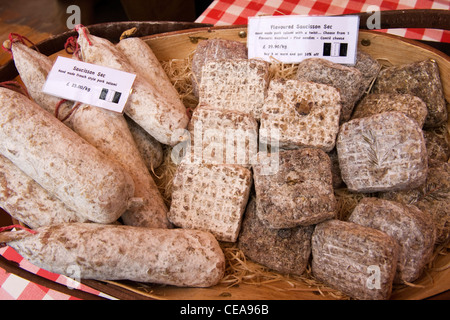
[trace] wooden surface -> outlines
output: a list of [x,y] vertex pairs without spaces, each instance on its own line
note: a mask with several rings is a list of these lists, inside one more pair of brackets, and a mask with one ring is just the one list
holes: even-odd
[[[118,10],[117,1],[111,1],[109,9],[105,10],[103,15],[97,15],[98,10],[102,10],[102,8],[95,9],[95,5],[99,1],[81,0],[74,1],[60,0],[41,0],[37,1],[21,0],[16,0],[12,1],[0,1],[0,41],[2,42],[7,39],[9,34],[13,32],[18,33],[26,37],[36,44],[52,36],[69,30],[65,24],[70,15],[66,11],[70,3],[77,4],[81,10],[81,23],[86,25],[103,20],[105,15],[109,14],[113,22],[116,19],[126,19],[126,16]],[[10,59],[10,55],[2,50],[0,57],[0,65],[2,65]]]

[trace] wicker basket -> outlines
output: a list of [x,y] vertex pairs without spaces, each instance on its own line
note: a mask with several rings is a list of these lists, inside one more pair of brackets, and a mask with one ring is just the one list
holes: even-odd
[[[287,279],[273,280],[268,284],[253,284],[243,283],[230,287],[225,284],[220,284],[210,288],[180,288],[168,286],[135,283],[127,281],[108,282],[91,280],[82,280],[83,284],[120,299],[167,299],[180,300],[189,299],[216,300],[239,299],[244,300],[253,299],[282,300],[289,299],[306,300],[329,299],[337,299],[341,297],[322,293],[328,290],[325,286],[314,288],[306,284],[300,285]],[[427,59],[434,59],[439,65],[446,101],[450,101],[450,57],[435,49],[422,43],[375,31],[360,30],[359,37],[359,49],[368,53],[385,65],[397,65]],[[195,49],[199,39],[220,38],[236,40],[246,42],[246,26],[222,27],[216,27],[197,25],[187,27],[192,29],[174,31],[147,36],[140,34],[161,61],[167,61],[173,59],[186,59]],[[425,299],[450,290],[450,268],[446,268],[450,262],[450,254],[437,256],[434,261],[434,269],[429,271],[412,285],[398,288],[393,291],[391,299]],[[10,273],[14,273],[30,280],[69,294],[86,299],[91,299],[96,297],[74,290],[67,291],[64,287],[21,269],[4,258],[0,256],[0,266]],[[5,80],[12,80],[16,75],[10,65],[0,70],[0,75]],[[63,51],[59,51],[60,45],[57,50],[50,50],[45,54],[52,55],[64,55]],[[123,31],[129,28],[132,23],[121,26],[117,31]],[[60,37],[59,41],[71,35],[68,34]],[[117,35],[108,38],[112,41]],[[450,123],[446,126],[450,129]]]

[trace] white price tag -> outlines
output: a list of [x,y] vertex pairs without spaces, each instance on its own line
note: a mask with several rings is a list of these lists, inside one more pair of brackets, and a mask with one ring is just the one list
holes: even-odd
[[272,63],[274,59],[285,63],[297,63],[308,58],[323,58],[336,63],[353,65],[356,61],[356,55],[359,27],[359,16],[355,15],[347,16],[297,16],[272,16],[250,17],[248,21],[248,52],[249,58],[259,58]]
[[48,76],[42,92],[55,96],[72,101],[76,101],[95,106],[122,113],[132,88],[136,75],[118,70],[83,62],[73,59],[62,57],[58,57],[53,66]]

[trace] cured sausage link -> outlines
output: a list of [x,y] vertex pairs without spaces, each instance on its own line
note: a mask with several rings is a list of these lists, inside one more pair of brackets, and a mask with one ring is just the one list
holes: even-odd
[[6,242],[30,262],[51,272],[72,276],[78,276],[82,279],[109,280],[127,280],[172,285],[183,287],[207,287],[217,284],[224,275],[225,265],[224,255],[217,241],[212,234],[204,231],[183,229],[154,229],[138,227],[117,225],[104,225],[92,223],[69,223],[35,229],[35,235],[24,230],[0,233],[0,243]]
[[57,197],[69,207],[86,216],[88,220],[100,223],[110,223],[116,221],[129,206],[133,197],[135,186],[131,177],[122,166],[102,153],[57,119],[51,114],[23,95],[8,89],[0,88],[0,153],[7,158],[49,192]]
[[78,28],[79,35],[78,40],[82,54],[83,61],[136,74],[136,78],[134,82],[132,90],[124,110],[125,113],[147,132],[161,143],[168,145],[174,146],[183,138],[182,134],[187,126],[189,121],[186,109],[180,99],[176,100],[169,100],[164,96],[133,67],[125,56],[116,46],[106,39],[89,34],[89,31],[83,27]]
[[0,155],[0,207],[6,210],[10,216],[18,220],[31,228],[35,228],[48,225],[66,222],[87,222],[86,218],[82,216],[77,212],[68,207],[61,201],[49,193],[37,183],[23,172],[4,156]]

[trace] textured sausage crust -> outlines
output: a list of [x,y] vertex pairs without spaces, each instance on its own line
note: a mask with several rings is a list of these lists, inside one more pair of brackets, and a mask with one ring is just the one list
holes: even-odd
[[365,117],[384,112],[393,111],[398,111],[403,113],[417,122],[420,128],[423,127],[428,111],[425,103],[418,97],[408,94],[384,93],[372,93],[363,98],[361,102],[356,106],[352,118],[353,119]]
[[238,246],[248,258],[273,270],[286,274],[291,274],[302,275],[307,266],[311,252],[311,236],[314,228],[313,226],[289,228],[285,229],[273,229],[269,228],[261,222],[257,216],[255,199],[251,198],[247,207],[242,224],[238,240]]
[[265,166],[264,161],[253,166],[258,218],[270,228],[287,228],[312,225],[334,217],[336,213],[336,202],[332,185],[331,162],[327,154],[323,150],[312,148],[302,148],[302,149],[279,152],[279,167],[277,172],[272,175],[265,174]]
[[234,110],[247,113],[259,120],[269,84],[269,63],[261,60],[253,59],[224,59],[220,60],[213,60],[205,63],[202,69],[202,79],[199,90],[199,98],[200,102],[215,108],[220,108],[228,110]]
[[377,229],[386,233],[396,239],[399,244],[399,258],[395,282],[414,282],[421,274],[426,264],[430,262],[434,247],[436,235],[435,228],[432,220],[424,213],[416,207],[411,205],[404,205],[398,202],[369,197],[362,199],[349,217],[349,221],[368,227]]
[[140,38],[134,37],[121,40],[116,46],[123,54],[127,59],[131,66],[138,72],[155,88],[159,91],[162,96],[163,96],[174,105],[181,104],[180,96],[175,88],[172,84],[168,76],[165,72],[161,64],[147,43]]
[[349,120],[354,107],[356,103],[364,93],[365,87],[363,86],[364,82],[364,78],[360,70],[354,67],[351,67],[339,64],[320,58],[310,58],[302,61],[299,65],[297,75],[297,79],[315,82],[332,86],[339,90],[341,100],[342,110],[340,117],[341,123]]
[[399,112],[386,112],[372,116],[353,120],[343,124],[338,135],[336,145],[342,177],[348,188],[353,191],[364,192],[370,192],[400,190],[416,187],[424,183],[427,176],[427,153],[422,130],[414,120]]
[[169,101],[151,84],[129,63],[126,57],[117,47],[107,40],[90,34],[85,35],[83,31],[88,32],[87,28],[80,28],[78,40],[82,53],[83,59],[86,62],[100,65],[136,74],[136,78],[134,83],[132,92],[125,107],[125,113],[151,135],[161,143],[169,145],[176,145],[179,141],[178,130],[182,130],[187,127],[189,120],[185,107],[180,99],[176,103]]
[[378,230],[339,220],[330,220],[316,225],[312,238],[312,272],[315,277],[334,288],[339,290],[353,298],[364,300],[372,299],[377,300],[389,298],[392,291],[392,286],[398,259],[398,244],[393,238]]
[[141,156],[123,115],[118,113],[93,106],[85,105],[81,105],[78,109],[72,116],[70,120],[72,129],[76,132],[88,142],[106,155],[117,161],[130,175],[133,179],[135,187],[134,197],[142,199],[143,202],[141,206],[126,211],[122,216],[122,220],[125,224],[137,226],[159,228],[167,228],[171,226],[167,218],[167,208],[161,195]]
[[60,200],[51,194],[23,172],[4,156],[0,155],[0,206],[4,209],[14,218],[31,228],[34,228],[67,222],[87,222],[86,218],[75,211],[69,208]]
[[164,154],[162,146],[160,142],[153,137],[146,131],[132,120],[132,119],[125,115],[126,120],[130,131],[132,135],[138,149],[149,171],[152,172],[162,164],[164,159]]
[[380,93],[387,92],[411,94],[420,98],[427,104],[428,112],[424,126],[425,128],[434,127],[438,127],[446,123],[448,115],[438,66],[436,61],[432,60],[425,60],[412,63],[394,66],[381,70],[374,86],[374,93]]
[[[356,63],[353,67],[359,70],[363,77],[363,81],[362,86],[365,91],[369,91],[371,85],[378,75],[382,67],[380,63],[375,59],[367,53],[357,49]],[[361,96],[365,92],[361,91]]]
[[167,229],[155,229],[115,225],[104,225],[92,223],[70,223],[36,229],[37,234],[33,235],[29,234],[8,244],[19,252],[22,256],[35,265],[52,272],[73,276],[77,272],[82,279],[108,280],[125,280],[181,286],[202,287],[208,287],[216,284],[223,277],[225,266],[225,260],[224,255],[216,239],[209,233],[195,230]]
[[230,110],[212,108],[202,104],[195,109],[188,127],[193,148],[192,161],[197,163],[218,164],[234,164],[248,167],[257,151],[258,133],[258,125],[255,119],[248,114],[236,111]]
[[193,87],[193,91],[196,96],[198,96],[199,84],[201,83],[202,73],[202,68],[205,63],[216,60],[225,59],[248,59],[246,44],[236,41],[224,39],[209,39],[199,42],[192,59],[191,70],[192,68],[192,74],[191,78]]
[[[42,90],[49,72],[51,71],[53,64],[52,60],[47,56],[34,50],[19,42],[17,42],[12,44],[11,50],[12,50],[14,62],[20,76],[20,78],[24,84],[30,97],[40,106],[52,114],[54,114],[57,107],[61,100],[61,98],[44,93]],[[58,114],[60,118],[65,118],[73,106],[73,102],[68,101],[62,103],[59,107]]]
[[173,182],[172,202],[168,216],[170,221],[175,225],[184,228],[205,230],[213,233],[216,238],[221,241],[235,242],[238,236],[244,211],[247,204],[252,182],[251,170],[237,165],[186,164],[182,163],[178,167]]
[[439,161],[448,162],[450,158],[450,139],[447,131],[444,137],[439,131],[429,130],[423,130],[426,146],[427,151],[429,160],[435,160]]
[[101,223],[111,223],[118,219],[129,206],[129,201],[134,193],[134,184],[130,175],[116,162],[106,156],[38,105],[21,94],[5,89],[0,89],[0,96],[2,103],[0,107],[0,153],[10,160],[26,174],[36,181],[52,194],[56,196],[68,206],[81,214],[85,215],[88,220]]
[[446,243],[450,237],[450,209],[449,205],[450,201],[450,163],[436,160],[430,160],[428,173],[426,182],[416,188],[406,190],[383,193],[379,195],[384,199],[401,202],[405,204],[412,204],[416,206],[422,211],[427,214],[435,224],[437,235],[436,244]]
[[297,80],[272,80],[269,85],[268,94],[263,107],[261,117],[260,138],[263,143],[269,143],[274,131],[279,130],[279,143],[282,148],[314,147],[329,152],[334,148],[337,134],[339,130],[339,120],[342,107],[339,102],[340,98],[339,92],[333,87],[327,85],[305,81]]

